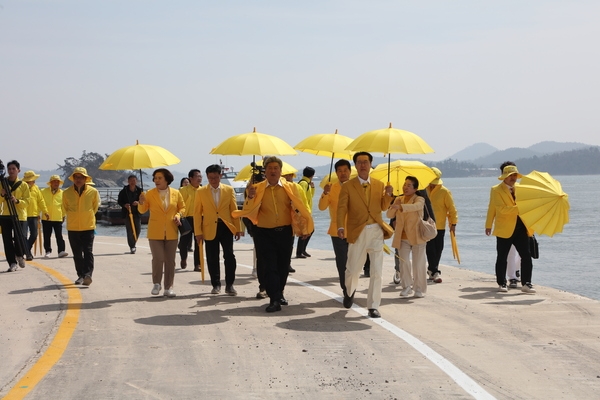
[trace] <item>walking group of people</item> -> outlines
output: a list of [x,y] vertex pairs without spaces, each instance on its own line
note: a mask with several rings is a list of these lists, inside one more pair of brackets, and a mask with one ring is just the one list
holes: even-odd
[[[278,312],[288,303],[284,293],[290,268],[295,236],[299,237],[295,257],[310,257],[305,248],[314,230],[312,206],[314,168],[306,167],[299,184],[282,177],[283,162],[278,157],[266,157],[263,161],[264,174],[260,182],[252,180],[247,188],[243,209],[238,209],[233,187],[221,183],[221,165],[209,165],[205,171],[209,184],[202,187],[202,172],[196,168],[189,172],[186,185],[178,189],[172,188],[173,174],[165,168],[156,169],[152,174],[155,187],[146,193],[138,186],[135,175],[129,176],[127,185],[119,192],[118,203],[123,207],[130,253],[134,254],[141,226],[140,215],[149,211],[147,235],[152,256],[152,295],[175,297],[174,282],[177,248],[181,256],[180,268],[187,268],[187,256],[194,244],[193,256],[194,270],[199,271],[204,247],[213,294],[221,293],[220,248],[223,252],[225,276],[225,293],[234,296],[237,292],[234,286],[237,265],[232,243],[243,235],[241,220],[248,226],[255,246],[257,276],[259,281],[259,298],[270,297],[266,312]],[[393,281],[402,285],[401,297],[425,298],[428,278],[437,284],[442,282],[439,263],[444,244],[446,220],[451,233],[455,232],[458,216],[450,191],[443,186],[439,169],[433,167],[436,177],[424,190],[418,190],[420,183],[416,177],[407,176],[400,196],[393,197],[393,187],[370,177],[373,158],[369,152],[356,152],[352,159],[359,175],[350,180],[351,164],[345,159],[334,163],[338,182],[325,185],[317,207],[322,211],[328,209],[331,220],[328,233],[331,237],[344,307],[352,307],[361,271],[368,258],[370,265],[367,301],[368,315],[372,318],[380,318],[384,240],[391,238],[399,266]],[[0,224],[9,271],[25,266],[25,258],[36,239],[38,218],[42,219],[45,257],[51,256],[50,234],[55,233],[59,258],[67,256],[62,231],[63,220],[67,220],[67,232],[78,277],[75,284],[91,285],[94,267],[93,245],[99,196],[85,168],[76,167],[69,178],[74,184],[65,190],[61,189],[63,182],[57,174],[51,177],[47,188],[40,190],[34,183],[39,176],[30,170],[25,173],[22,186],[18,177],[20,165],[16,160],[7,164],[10,195],[2,188]],[[514,187],[520,175],[513,162],[501,165],[501,183],[492,188],[484,233],[497,236],[496,278],[501,293],[516,285],[516,279],[509,276],[507,285],[507,260],[512,246],[520,256],[522,292],[535,293],[531,280],[532,265],[527,238],[533,234],[523,223],[518,214]],[[9,200],[15,205],[23,232],[30,231],[27,250],[18,245],[6,204]],[[436,220],[437,236],[429,241],[422,236],[420,226],[429,216]],[[383,220],[383,211],[390,220],[389,224]],[[188,225],[188,232],[180,232]]]

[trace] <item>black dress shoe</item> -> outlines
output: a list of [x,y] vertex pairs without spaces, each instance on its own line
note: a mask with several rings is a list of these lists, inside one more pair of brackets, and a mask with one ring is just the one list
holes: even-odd
[[284,297],[282,297],[279,302],[281,306],[282,305],[287,306],[288,304],[287,298],[286,300]]
[[296,258],[300,258],[303,259],[307,258],[304,254],[300,254],[298,255],[297,253]]
[[306,257],[311,257],[311,255],[306,252],[305,252],[302,254]]
[[381,315],[377,309],[369,309],[368,312],[368,316],[371,318],[381,318]]
[[345,308],[351,308],[353,304],[353,300],[355,292],[351,295],[353,296],[348,296],[346,293],[344,296],[343,304]]
[[291,264],[288,269],[288,272],[291,273],[295,273],[296,271],[295,269],[291,267]]
[[265,308],[266,312],[270,313],[274,312],[281,311],[281,306],[280,302],[276,301],[274,301]]

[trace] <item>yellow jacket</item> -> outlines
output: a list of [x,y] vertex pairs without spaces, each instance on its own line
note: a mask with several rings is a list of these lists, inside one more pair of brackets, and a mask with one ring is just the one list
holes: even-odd
[[62,208],[63,190],[58,188],[57,192],[53,194],[51,187],[46,187],[48,188],[41,189],[41,192],[47,207],[48,213],[50,217],[49,221],[59,222],[63,222],[63,212]]
[[341,190],[342,184],[338,181],[331,185],[330,192],[326,195],[322,194],[319,200],[318,206],[319,210],[323,211],[329,207],[330,223],[329,228],[327,233],[331,236],[337,237],[337,231],[338,227],[337,222],[337,212],[339,197]]
[[[30,192],[29,187],[27,183],[17,178],[13,184],[13,188],[17,183],[17,182],[21,182],[16,189],[12,190],[12,195],[20,201],[14,204],[16,209],[19,221],[27,221],[27,209],[30,199]],[[2,216],[11,216],[10,212],[9,207],[4,196],[0,196],[0,207]]]
[[314,195],[315,191],[315,187],[311,187],[310,183],[308,179],[303,177],[298,183],[299,187],[299,189],[304,195],[306,203],[308,209],[312,214],[313,200]]
[[86,184],[83,192],[80,196],[76,191],[74,185],[64,190],[62,198],[62,210],[67,219],[67,231],[81,231],[94,230],[96,226],[96,219],[95,215],[98,210],[100,199],[98,191],[94,188]]
[[[298,236],[309,235],[314,231],[314,223],[311,214],[303,201],[298,189],[298,184],[291,182],[287,182],[283,177],[280,181],[292,204],[292,226],[294,235]],[[255,185],[256,189],[256,196],[252,199],[247,198],[245,202],[242,210],[236,210],[232,212],[232,217],[237,218],[246,217],[252,221],[255,225],[258,224],[257,217],[268,182],[266,180]]]
[[185,205],[185,211],[183,217],[193,216],[194,209],[195,205],[195,200],[198,192],[203,186],[196,188],[190,184],[179,189],[184,201]]
[[44,198],[39,187],[34,183],[30,188],[30,200],[27,209],[27,217],[38,217],[41,211],[44,215],[48,213],[47,206]]
[[205,240],[213,240],[216,236],[218,219],[221,219],[233,234],[241,232],[240,222],[239,218],[232,218],[232,212],[237,209],[235,194],[233,187],[221,183],[220,188],[219,205],[215,205],[212,195],[212,187],[208,185],[201,188],[196,193],[195,207],[193,211],[194,223],[194,235],[203,235]]
[[350,243],[355,243],[370,217],[383,228],[384,240],[392,237],[394,231],[392,227],[383,221],[382,215],[382,211],[387,210],[391,202],[392,198],[384,193],[384,183],[376,179],[370,178],[371,191],[370,202],[367,198],[358,177],[351,179],[342,185],[340,193],[337,211],[337,220],[338,228],[344,228],[346,240]]
[[435,217],[436,217],[436,226],[438,230],[444,230],[446,226],[446,220],[448,220],[449,224],[457,224],[458,220],[457,210],[451,193],[447,188],[441,185],[436,185],[432,191],[427,187],[427,193],[430,199]]
[[[492,235],[502,238],[507,238],[511,237],[515,229],[519,212],[515,201],[512,196],[508,187],[505,183],[501,182],[491,188],[490,198],[485,226],[486,230],[494,227]],[[533,231],[528,228],[529,237],[533,235]]]
[[387,218],[396,218],[395,227],[395,232],[392,241],[392,247],[400,249],[402,237],[402,232],[404,231],[408,240],[411,245],[414,245],[426,243],[424,239],[421,238],[419,227],[420,221],[423,218],[425,201],[423,197],[414,194],[405,204],[405,196],[400,196],[396,198],[393,204],[402,204],[402,211],[390,208],[386,213]]
[[148,191],[144,203],[138,206],[138,211],[142,214],[149,210],[150,212],[147,230],[147,238],[151,240],[178,240],[178,227],[174,220],[173,220],[177,214],[180,218],[185,211],[185,204],[180,191],[169,187],[169,205],[165,211],[158,189],[154,188]]

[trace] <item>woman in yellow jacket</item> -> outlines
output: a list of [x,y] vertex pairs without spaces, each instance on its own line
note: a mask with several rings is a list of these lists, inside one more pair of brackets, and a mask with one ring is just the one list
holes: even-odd
[[[426,241],[421,237],[418,224],[423,217],[425,201],[423,197],[416,194],[419,184],[417,177],[407,176],[403,188],[403,196],[397,197],[386,213],[388,218],[396,218],[395,231],[391,246],[399,250],[401,281],[404,289],[400,292],[400,297],[408,297],[414,288],[414,297],[419,298],[424,297],[427,290]],[[412,251],[412,264],[410,258]]]
[[169,187],[174,178],[171,172],[163,167],[153,171],[153,178],[156,188],[149,190],[147,194],[143,192],[140,196],[138,210],[142,214],[149,210],[150,212],[147,230],[147,236],[152,255],[152,277],[154,285],[151,294],[157,296],[160,292],[164,269],[164,295],[168,297],[176,297],[173,287],[176,255],[178,240],[178,227],[181,223],[181,216],[185,211],[184,199],[179,191]]
[[[27,230],[29,231],[29,235],[27,239],[27,244],[30,251],[38,238],[38,234],[40,213],[41,212],[46,220],[49,219],[49,216],[45,200],[39,188],[36,184],[36,180],[41,176],[30,170],[25,172],[23,179],[28,185],[30,190],[30,200],[27,209]],[[28,254],[26,260],[29,261],[33,260],[32,254]]]

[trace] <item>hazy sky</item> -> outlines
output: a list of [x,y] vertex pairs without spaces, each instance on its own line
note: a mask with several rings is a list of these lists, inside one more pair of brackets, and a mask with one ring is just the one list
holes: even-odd
[[[220,159],[238,169],[249,162],[249,157],[213,156],[208,152],[226,138],[256,129],[260,132],[278,136],[293,146],[311,134],[337,131],[353,138],[365,132],[392,125],[421,135],[437,152],[423,159],[441,160],[474,143],[483,141],[500,149],[529,146],[543,140],[576,141],[600,146],[600,55],[600,1],[349,1],[224,1],[125,1],[54,1],[0,0],[0,160],[18,159],[24,168],[51,169],[68,157],[80,157],[83,150],[105,154],[138,141],[166,147],[183,161],[172,170],[202,169]],[[326,158],[303,154],[283,159],[298,168],[329,163]]]

